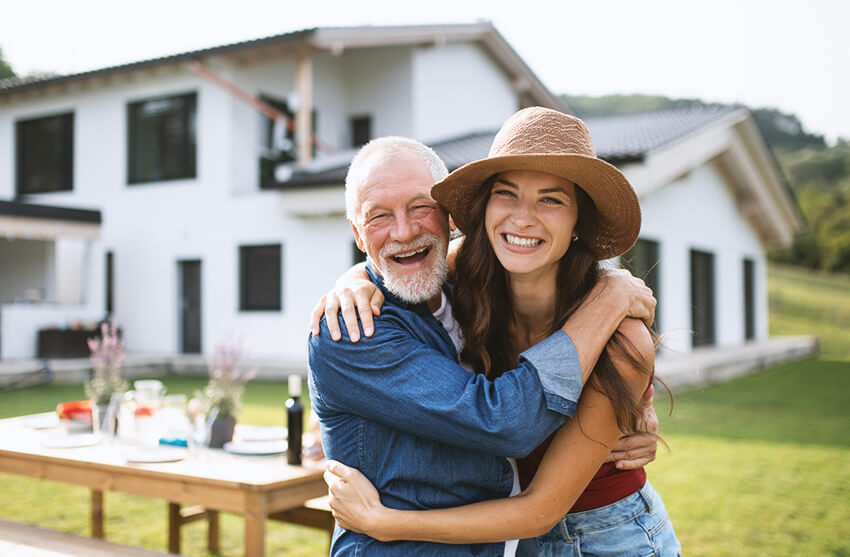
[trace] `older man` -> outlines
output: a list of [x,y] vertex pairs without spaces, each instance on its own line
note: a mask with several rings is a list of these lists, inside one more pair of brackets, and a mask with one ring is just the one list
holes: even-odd
[[[366,272],[387,298],[372,335],[357,342],[334,342],[323,319],[319,336],[311,336],[309,343],[311,401],[322,425],[322,442],[327,456],[359,469],[374,483],[386,505],[401,509],[437,509],[511,494],[515,475],[504,456],[520,457],[527,454],[574,413],[581,388],[605,344],[625,315],[650,318],[655,302],[641,281],[617,274],[606,279],[617,287],[599,288],[592,301],[583,305],[559,331],[522,354],[519,367],[491,382],[462,368],[457,361],[457,336],[444,290],[449,226],[447,214],[430,195],[430,187],[448,174],[444,164],[429,148],[408,138],[378,138],[363,147],[353,160],[346,179],[347,212],[358,247],[370,256]],[[332,555],[503,555],[505,544],[447,545],[403,542],[387,543],[337,528],[332,542]]]

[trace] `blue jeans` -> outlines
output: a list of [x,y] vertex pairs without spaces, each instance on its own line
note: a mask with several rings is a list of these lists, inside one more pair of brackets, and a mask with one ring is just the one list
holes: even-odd
[[568,514],[549,533],[534,539],[520,540],[517,557],[612,557],[616,556],[633,557],[681,557],[681,548],[661,497],[647,481],[641,490],[612,504],[596,509]]

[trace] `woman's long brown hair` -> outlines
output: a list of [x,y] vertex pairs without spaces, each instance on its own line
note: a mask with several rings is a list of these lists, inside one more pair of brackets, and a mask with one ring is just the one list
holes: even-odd
[[[494,253],[485,229],[485,211],[495,176],[484,182],[473,204],[471,221],[477,225],[468,231],[456,260],[456,287],[452,305],[454,314],[463,332],[465,344],[460,359],[471,364],[475,370],[492,379],[516,367],[519,350],[516,339],[510,334],[508,325],[513,317],[505,270]],[[595,237],[597,227],[596,210],[592,200],[580,187],[575,186],[578,215],[575,232],[578,236],[559,263],[554,318],[548,328],[548,335],[558,331],[585,299],[601,276],[601,268],[587,241]],[[597,362],[588,384],[608,397],[613,404],[619,429],[626,434],[638,431],[643,409],[641,401],[633,395],[611,360],[611,350],[651,377],[653,372],[626,337],[617,331],[612,337]]]

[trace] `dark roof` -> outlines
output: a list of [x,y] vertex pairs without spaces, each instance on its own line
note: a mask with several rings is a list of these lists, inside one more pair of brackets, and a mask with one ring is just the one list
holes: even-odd
[[[724,106],[714,107],[675,109],[651,112],[591,118],[585,120],[592,134],[597,156],[613,164],[642,160],[648,153],[693,133],[735,112],[739,108]],[[430,145],[452,171],[469,162],[486,157],[497,130],[474,133],[436,142]],[[277,185],[280,189],[297,188],[319,185],[337,185],[344,182],[348,166],[357,150],[335,154],[332,160],[317,161],[308,168],[294,171],[291,179]]]
[[646,155],[657,149],[691,134],[741,109],[736,107],[715,105],[715,106],[681,108],[649,112],[590,118],[585,120],[591,132],[598,156],[612,163],[643,159]]
[[0,216],[27,217],[31,218],[57,220],[82,222],[99,224],[102,222],[100,210],[71,208],[32,204],[14,201],[0,201]]
[[208,48],[196,50],[109,67],[74,74],[34,76],[19,78],[9,78],[0,80],[0,95],[7,93],[42,87],[51,84],[55,84],[131,70],[136,70],[163,64],[193,60],[207,56],[224,54],[240,50],[288,42],[304,38],[314,33],[317,28],[310,28],[302,30]]

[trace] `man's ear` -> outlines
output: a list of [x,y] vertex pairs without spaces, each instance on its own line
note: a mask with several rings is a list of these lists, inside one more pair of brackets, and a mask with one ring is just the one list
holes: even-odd
[[450,214],[449,217],[449,219],[450,231],[453,232],[457,230],[457,226],[455,224],[453,219]]
[[362,238],[357,228],[353,222],[349,221],[355,240],[356,246],[357,244],[358,249],[364,253],[366,253],[366,249]]

